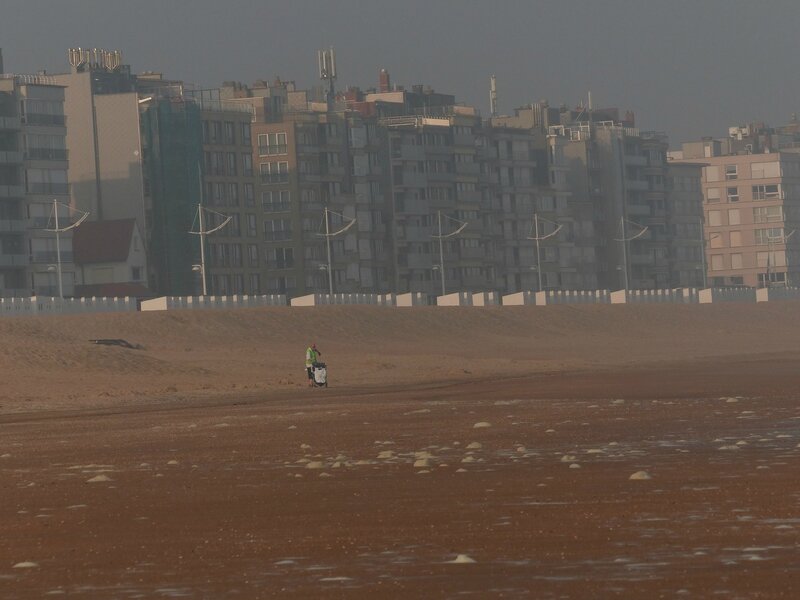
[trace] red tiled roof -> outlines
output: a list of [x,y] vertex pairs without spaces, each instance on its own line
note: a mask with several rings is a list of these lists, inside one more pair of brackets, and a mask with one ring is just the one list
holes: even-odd
[[109,283],[105,284],[75,285],[75,297],[124,297],[151,298],[156,295],[143,284],[135,283]]
[[122,219],[118,220],[96,221],[86,221],[73,231],[73,256],[75,264],[125,262],[128,258],[135,223],[135,219]]

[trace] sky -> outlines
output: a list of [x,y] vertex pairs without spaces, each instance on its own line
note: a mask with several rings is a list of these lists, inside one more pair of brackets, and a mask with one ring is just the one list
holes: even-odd
[[408,86],[424,83],[488,114],[489,75],[497,75],[500,113],[509,114],[516,107],[547,98],[551,105],[578,105],[591,91],[593,106],[634,110],[639,128],[667,132],[673,146],[703,136],[725,136],[729,126],[757,121],[783,125],[799,107],[800,79],[793,74],[798,52],[796,27],[800,20],[800,1],[787,0],[319,0],[3,0],[0,4],[0,41],[7,73],[66,72],[68,47],[119,49],[134,72],[149,70],[209,88],[228,80],[284,79],[296,81],[300,88],[317,85],[316,49],[335,46],[340,88],[351,85],[376,87],[379,68],[388,68],[393,83]]

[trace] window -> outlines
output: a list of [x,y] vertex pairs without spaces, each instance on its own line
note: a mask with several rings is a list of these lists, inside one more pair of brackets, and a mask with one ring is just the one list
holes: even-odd
[[222,139],[222,123],[217,121],[211,122],[211,136],[209,141],[212,143],[220,143]]
[[780,163],[775,161],[767,163],[766,162],[758,163],[753,163],[751,166],[751,174],[753,179],[764,178],[777,178],[781,176],[780,167]]
[[728,212],[728,221],[729,225],[741,225],[740,209],[730,209]]
[[257,225],[257,219],[255,214],[248,213],[246,215],[247,237],[256,237],[258,232]]
[[720,188],[708,188],[707,191],[706,198],[708,203],[716,203],[720,202]]
[[743,269],[743,255],[740,253],[731,254],[731,269]]
[[768,206],[766,207],[757,207],[753,209],[754,223],[778,222],[783,221],[783,211],[781,206]]
[[141,276],[141,267],[132,267],[131,270],[131,280],[135,282],[136,281],[141,281],[142,277]]
[[251,127],[250,123],[240,123],[240,136],[241,144],[247,146],[251,146]]
[[314,210],[322,207],[317,204],[317,197],[316,190],[306,188],[301,190],[301,210]]
[[266,184],[285,183],[289,181],[288,174],[288,162],[273,162],[271,163],[261,163],[260,165],[261,183]]
[[725,165],[725,180],[734,180],[738,178],[738,169],[737,165]]
[[776,185],[758,185],[752,186],[752,190],[753,200],[758,200],[775,199],[780,198],[780,190],[779,186],[775,184]]
[[253,267],[259,267],[259,252],[258,245],[254,244],[248,244],[248,266]]
[[713,211],[708,211],[708,226],[721,226],[721,211],[715,210],[711,210]]
[[260,294],[261,292],[260,274],[256,274],[249,275],[250,294]]
[[224,140],[225,144],[230,145],[235,145],[235,126],[233,122],[224,122]]
[[243,183],[243,189],[245,202],[245,206],[251,207],[255,206],[255,200],[254,187],[252,183]]
[[227,193],[228,191],[228,204],[231,206],[239,206],[239,187],[237,183],[229,183]]
[[287,145],[287,136],[285,132],[279,133],[258,134],[258,148],[260,156],[280,155],[287,154],[288,150]]
[[293,252],[293,248],[279,247],[277,248],[268,248],[265,253],[266,265],[268,269],[286,269],[294,267]]
[[227,174],[234,176],[237,174],[236,153],[231,152],[227,154]]
[[275,219],[271,220],[265,220],[263,225],[264,229],[264,241],[279,241],[290,240],[292,236],[291,231],[291,220],[287,219]]
[[267,213],[282,212],[290,211],[290,190],[281,190],[279,191],[268,191],[262,192],[262,210]]
[[783,228],[768,228],[764,229],[757,229],[754,231],[755,237],[755,245],[767,245],[771,243],[783,243]]
[[738,202],[739,198],[738,187],[726,187],[727,193],[727,198],[728,202]]
[[730,239],[730,247],[738,247],[742,246],[741,231],[732,231],[729,233]]
[[35,194],[69,194],[69,187],[66,170],[30,168],[26,170],[26,186],[27,192]]
[[248,153],[241,154],[242,162],[242,174],[247,177],[253,176],[253,164],[252,155]]
[[711,270],[715,271],[724,270],[724,255],[711,255]]

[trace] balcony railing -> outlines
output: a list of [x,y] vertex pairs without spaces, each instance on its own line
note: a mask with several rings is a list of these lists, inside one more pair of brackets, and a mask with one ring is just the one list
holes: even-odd
[[292,231],[265,231],[264,234],[264,241],[284,241],[291,240],[292,236]]
[[22,162],[23,156],[22,152],[10,150],[11,151],[0,151],[0,163],[13,164],[21,164]]
[[43,183],[29,182],[27,185],[27,189],[28,193],[37,194],[50,194],[69,195],[69,184],[65,183]]
[[0,267],[25,267],[30,263],[28,255],[25,253],[7,253],[0,250]]
[[21,126],[21,122],[19,117],[15,116],[0,116],[0,129],[7,130],[18,130]]
[[[30,264],[41,264],[56,263],[58,260],[58,253],[55,251],[39,251],[31,253],[30,257]],[[68,263],[73,261],[73,253],[70,251],[61,251],[60,256],[61,263]]]
[[4,185],[0,184],[0,197],[5,198],[16,198],[24,196],[24,188],[19,185]]
[[268,213],[287,212],[291,210],[291,205],[289,201],[281,201],[277,202],[266,202],[262,203],[262,208],[263,212]]
[[22,232],[26,230],[26,221],[22,219],[0,219],[0,232],[5,233],[9,233]]
[[261,184],[272,184],[285,183],[289,181],[289,173],[272,173],[266,174],[262,173],[260,176]]
[[293,260],[266,260],[266,267],[271,270],[281,270],[290,269],[294,268]]
[[36,148],[30,148],[25,151],[25,158],[29,160],[52,160],[63,161],[68,159],[68,151],[64,149]]
[[259,152],[259,156],[283,155],[287,154],[288,149],[287,145],[283,145],[263,146],[258,147]]
[[65,126],[66,122],[66,116],[64,115],[45,114],[35,113],[29,113],[22,117],[22,122],[23,122],[29,125],[48,126]]

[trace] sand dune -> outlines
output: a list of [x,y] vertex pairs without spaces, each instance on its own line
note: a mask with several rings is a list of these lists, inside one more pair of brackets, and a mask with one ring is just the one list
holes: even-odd
[[[773,353],[797,353],[799,339],[795,303],[765,305],[670,306],[595,306],[389,309],[380,307],[263,308],[227,311],[115,314],[0,319],[0,366],[5,378],[0,393],[0,412],[93,406],[227,393],[233,390],[255,392],[291,392],[304,386],[303,355],[307,343],[317,341],[329,366],[331,385],[338,387],[459,380],[473,378],[513,376],[552,371],[585,370],[727,356],[765,357]],[[92,345],[89,338],[123,338],[142,347],[138,350]]]

